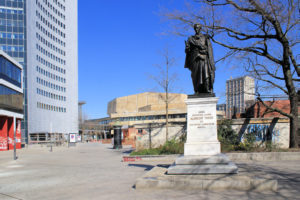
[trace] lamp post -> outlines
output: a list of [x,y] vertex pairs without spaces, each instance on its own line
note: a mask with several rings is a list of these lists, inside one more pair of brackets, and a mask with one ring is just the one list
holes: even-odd
[[13,121],[14,131],[14,160],[18,159],[17,158],[16,153],[16,126],[17,128],[16,123],[16,117],[13,117]]

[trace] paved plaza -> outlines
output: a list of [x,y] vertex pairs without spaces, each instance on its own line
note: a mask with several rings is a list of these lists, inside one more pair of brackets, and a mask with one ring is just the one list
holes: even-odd
[[166,166],[170,164],[170,160],[163,161],[131,162],[133,163],[121,162],[122,156],[128,154],[130,148],[125,146],[122,150],[114,150],[111,145],[107,144],[93,143],[87,143],[83,144],[79,144],[75,147],[54,147],[51,153],[47,147],[32,147],[18,150],[18,160],[13,161],[13,151],[5,152],[0,152],[0,200],[12,200],[19,199],[26,200],[55,199],[59,200],[70,199],[74,200],[89,199],[111,199],[142,199],[160,199],[227,199],[300,199],[300,161],[237,162],[237,165],[242,168],[254,173],[267,173],[273,178],[278,180],[278,192],[262,192],[250,191],[246,192],[238,191],[228,191],[172,190],[136,190],[134,187],[135,181],[155,166]]

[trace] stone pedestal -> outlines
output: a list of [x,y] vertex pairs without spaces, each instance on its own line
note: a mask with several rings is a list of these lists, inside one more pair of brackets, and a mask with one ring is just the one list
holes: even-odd
[[192,98],[186,100],[187,108],[187,140],[184,147],[184,156],[197,155],[214,155],[220,153],[220,144],[217,138],[217,134],[216,111],[216,105],[219,98],[213,97],[209,97],[205,98]]
[[209,174],[220,173],[224,174],[229,173],[237,173],[238,169],[237,169],[236,165],[229,160],[226,155],[219,153],[221,152],[220,143],[217,137],[217,129],[216,106],[218,98],[214,97],[210,97],[198,98],[193,97],[186,100],[187,108],[187,140],[184,147],[184,156],[177,158],[174,164],[168,168],[168,174]]

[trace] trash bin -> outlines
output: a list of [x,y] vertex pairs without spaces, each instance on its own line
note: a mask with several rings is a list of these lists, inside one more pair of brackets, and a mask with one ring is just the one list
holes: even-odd
[[121,135],[122,133],[121,126],[115,126],[114,129],[114,135],[113,140],[114,138],[114,144],[113,149],[122,149],[122,140]]

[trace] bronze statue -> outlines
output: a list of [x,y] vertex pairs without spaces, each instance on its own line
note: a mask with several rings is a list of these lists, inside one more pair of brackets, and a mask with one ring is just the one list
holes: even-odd
[[187,41],[185,41],[185,48],[186,58],[184,67],[189,69],[191,71],[191,75],[194,87],[195,95],[204,94],[214,95],[213,91],[213,87],[215,75],[215,68],[213,56],[212,46],[210,41],[208,35],[201,34],[201,24],[194,24],[195,35],[189,37]]

